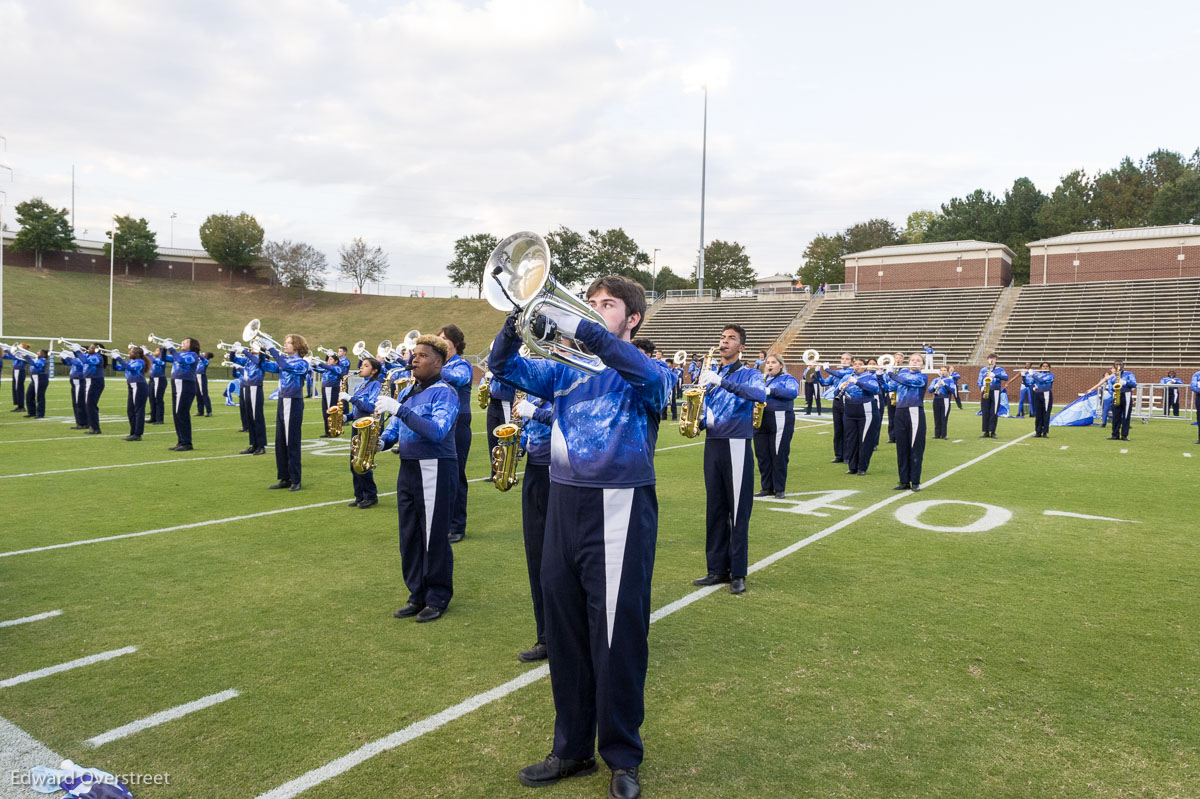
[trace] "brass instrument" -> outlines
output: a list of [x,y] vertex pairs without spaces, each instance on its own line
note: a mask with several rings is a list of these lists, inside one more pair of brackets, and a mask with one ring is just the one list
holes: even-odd
[[485,372],[478,388],[478,407],[482,410],[486,410],[490,402],[490,372]]
[[686,351],[681,349],[674,354],[673,361],[674,365],[678,367],[683,366],[687,361],[687,355]]
[[1122,405],[1121,400],[1123,382],[1123,372],[1118,372],[1115,376],[1113,387],[1113,394],[1112,407],[1118,408]]
[[982,388],[982,395],[988,395],[990,391],[993,378],[993,372],[989,369],[985,376]]
[[232,368],[241,368],[241,365],[231,361],[227,357],[222,360],[220,366]]
[[320,346],[314,347],[317,352],[326,357],[336,356],[337,352],[334,350]]
[[[680,433],[689,438],[696,438],[699,434],[699,427],[703,409],[703,401],[706,391],[696,382],[683,391],[684,403],[680,413],[679,424]],[[702,361],[700,374],[710,370],[717,354],[718,348],[714,347],[709,349]]]
[[236,341],[231,344],[219,340],[216,346],[217,349],[232,352],[236,351],[242,348],[241,341]]
[[491,306],[507,313],[518,312],[516,327],[520,336],[534,355],[568,365],[587,374],[598,375],[608,367],[581,343],[566,335],[542,313],[548,308],[593,322],[607,329],[607,324],[600,314],[550,277],[551,253],[543,237],[536,233],[521,231],[502,240],[489,257],[484,269],[482,291]]
[[[331,438],[336,438],[341,436],[343,430],[345,411],[341,400],[336,398],[336,403],[330,406],[326,413],[329,418],[328,429],[328,433]],[[339,396],[348,390],[349,373],[342,376],[339,385]]]
[[63,345],[68,349],[75,351],[86,350],[87,348],[83,345],[60,337],[57,340],[58,343]]
[[886,371],[889,371],[895,368],[895,358],[892,354],[885,353],[877,358],[877,362],[880,368]]
[[369,357],[371,357],[370,351],[366,348],[365,341],[359,340],[353,347],[351,351],[354,356],[359,360],[364,360]]
[[164,348],[164,350],[174,349],[178,349],[179,345],[171,339],[158,337],[151,333],[147,337],[148,342]]
[[393,346],[391,340],[386,339],[381,341],[376,350],[376,358],[381,364],[386,363],[394,363],[398,362],[400,358],[399,354]]
[[32,361],[38,357],[36,353],[23,346],[5,344],[3,348],[8,351],[13,358],[19,358],[25,360]]
[[752,420],[753,426],[756,430],[760,428],[765,414],[766,404],[765,402],[755,402],[753,411]]
[[[379,439],[388,416],[384,411],[377,410],[370,416],[357,419],[351,424],[355,434],[351,443],[351,467],[356,474],[366,474],[374,469]],[[379,395],[394,398],[394,376],[390,372],[385,378]]]
[[260,321],[257,319],[252,319],[245,327],[242,334],[242,339],[246,341],[248,346],[252,347],[256,346],[261,349],[269,349],[273,348],[282,352],[283,348],[281,344],[260,329]]
[[416,344],[421,335],[420,330],[413,329],[406,334],[400,346],[400,356],[406,360],[410,359],[415,349]]
[[109,349],[99,349],[98,353],[112,359],[125,357],[126,353],[121,351],[117,348]]
[[820,353],[815,349],[808,349],[803,352],[802,357],[802,362],[807,366],[811,367],[819,363],[820,359]]
[[[497,426],[492,433],[499,441],[492,450],[491,457],[493,484],[500,492],[507,492],[520,481],[516,473],[517,465],[523,453],[520,447],[520,440],[524,419],[514,413],[513,421]],[[514,395],[513,407],[526,399],[526,392],[517,390]]]

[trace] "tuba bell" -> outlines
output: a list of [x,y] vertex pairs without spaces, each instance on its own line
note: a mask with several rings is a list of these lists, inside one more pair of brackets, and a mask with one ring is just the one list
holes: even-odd
[[534,355],[559,362],[591,375],[600,374],[607,366],[581,343],[565,335],[540,312],[548,307],[594,322],[606,328],[607,324],[600,314],[560,285],[550,275],[551,253],[543,237],[536,233],[523,231],[507,237],[493,251],[484,268],[482,292],[492,307],[505,312],[518,311],[517,328],[520,336]]
[[413,329],[406,334],[400,346],[400,353],[401,357],[407,360],[411,357],[415,349],[416,344],[421,335],[420,330]]
[[683,366],[687,361],[687,352],[681,348],[674,355],[673,360],[674,366]]
[[820,353],[815,349],[806,349],[802,355],[802,362],[807,366],[813,366],[820,362]]

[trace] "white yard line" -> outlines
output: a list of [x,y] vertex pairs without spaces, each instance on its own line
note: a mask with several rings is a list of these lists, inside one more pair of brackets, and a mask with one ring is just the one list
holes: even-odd
[[[469,698],[440,712],[372,742],[257,797],[257,799],[290,799],[349,770],[375,756],[442,727],[446,724],[543,678],[549,674],[548,666],[542,665],[498,686]],[[846,518],[751,565],[747,573],[754,573],[888,505],[912,497],[909,492],[894,494]],[[709,586],[692,592],[651,613],[651,623],[657,622],[725,586]],[[924,486],[932,485],[1017,443],[1034,434],[1030,432],[1020,438],[1002,445],[924,482]]]
[[0,688],[6,688],[66,671],[104,661],[137,651],[137,646],[130,646],[120,649],[104,652],[19,675],[0,681]]
[[93,747],[98,747],[106,743],[124,738],[146,729],[153,727],[229,700],[238,696],[239,692],[233,688],[153,714],[149,716],[121,726],[91,738],[83,743]]
[[192,458],[175,458],[155,461],[72,468],[30,473],[0,475],[0,480],[5,479],[40,476],[97,470],[106,470],[120,468],[204,461],[243,457],[251,457],[238,454],[233,455],[211,456]]
[[60,609],[11,620],[4,621],[0,621],[0,628],[29,623],[54,617],[61,615],[64,612]]
[[1110,517],[1083,514],[1071,512],[1051,510],[1045,510],[1042,515],[1049,516],[1065,517],[1089,520],[1099,520],[1128,523],[1141,523],[1140,521],[1119,519]]

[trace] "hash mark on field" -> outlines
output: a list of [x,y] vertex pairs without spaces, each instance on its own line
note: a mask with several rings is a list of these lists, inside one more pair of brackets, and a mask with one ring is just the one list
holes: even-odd
[[819,431],[815,434],[819,435],[823,435],[830,434],[830,431]]
[[30,473],[0,475],[0,479],[18,478],[80,472],[84,471],[169,464],[183,462],[193,462],[242,457],[250,457],[237,454],[232,455],[210,456],[191,458],[175,458],[156,461],[72,468]]
[[1188,458],[1192,457],[1192,454],[1188,452],[1184,452],[1183,455],[1183,457]]
[[127,737],[141,731],[170,721],[226,701],[239,696],[239,692],[233,688],[159,712],[93,737],[83,743],[96,748],[111,741]]
[[1067,450],[1068,448],[1067,444],[1062,446],[1060,446],[1060,450]]
[[[478,694],[442,711],[369,743],[257,797],[257,799],[290,799],[353,768],[378,754],[395,748],[539,680],[549,675],[548,666],[542,665],[485,692]],[[906,492],[890,496],[846,518],[751,565],[747,573],[754,573],[814,542],[848,526],[881,508],[911,496]],[[650,618],[652,624],[719,590],[724,586],[710,586],[698,589],[652,612]],[[1015,444],[1034,434],[1030,432],[1020,438],[990,450],[925,482],[926,488]]]
[[0,628],[33,622],[61,615],[64,612],[60,609],[16,619],[4,621],[0,621]]
[[1127,449],[1121,449],[1120,452],[1120,454],[1127,454],[1129,450]]
[[6,688],[62,672],[108,660],[138,651],[136,645],[100,653],[64,663],[33,671],[0,681],[0,688]]

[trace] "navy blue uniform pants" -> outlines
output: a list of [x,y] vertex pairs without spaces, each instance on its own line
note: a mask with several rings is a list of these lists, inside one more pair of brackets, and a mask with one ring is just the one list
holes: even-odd
[[805,398],[806,404],[805,415],[811,415],[812,409],[815,402],[818,415],[822,414],[822,407],[821,386],[814,381],[806,381],[804,384]]
[[25,398],[26,394],[25,387],[26,373],[24,369],[20,370],[14,369],[12,375],[12,400],[15,408],[23,410],[26,406]]
[[522,482],[522,523],[525,552],[535,623],[537,644],[546,642],[543,594],[541,578],[547,511],[550,489],[549,465],[526,464]]
[[1045,435],[1049,432],[1049,424],[1052,413],[1053,399],[1051,391],[1033,391],[1030,403],[1035,420],[1035,432]]
[[197,375],[197,399],[196,403],[197,411],[197,416],[202,416],[206,414],[211,415],[212,411],[211,398],[209,392],[207,373]]
[[471,412],[463,414],[461,407],[454,433],[458,466],[457,485],[453,511],[450,520],[449,534],[465,533],[467,518],[467,506],[468,484],[466,473],[466,465],[472,441],[471,422]]
[[247,421],[246,426],[249,432],[249,442],[251,447],[258,448],[265,448],[267,444],[264,411],[263,387],[259,385],[242,386],[243,393],[241,401],[247,415]]
[[843,430],[843,455],[848,471],[866,471],[869,467],[873,446],[870,439],[871,428],[877,415],[874,402],[870,401],[863,403],[845,402]]
[[100,397],[104,390],[105,380],[102,376],[83,378],[83,389],[86,424],[91,430],[100,431],[99,410],[98,406]]
[[753,502],[753,462],[750,441],[746,439],[722,439],[706,438],[704,448],[704,473],[706,492],[706,559],[708,573],[738,577],[746,577],[748,554],[748,530]]
[[771,493],[785,492],[791,443],[794,431],[795,419],[795,411],[791,409],[779,411],[765,410],[761,426],[754,434],[754,449],[759,467],[761,490]]
[[[982,428],[981,432],[987,434],[994,434],[996,431],[1000,401],[999,399],[1000,391],[997,389],[981,395],[981,420]],[[997,381],[993,381],[994,386]]]
[[86,410],[86,390],[83,378],[70,378],[73,412],[75,417],[76,425],[80,427],[89,427]]
[[935,428],[935,438],[942,438],[944,439],[948,437],[948,417],[950,413],[951,405],[951,399],[948,395],[944,397],[935,395],[932,400],[933,404],[933,412]]
[[845,404],[843,400],[835,398],[832,402],[833,436],[833,442],[835,458],[840,460],[844,460],[844,408]]
[[417,460],[401,459],[397,482],[397,500],[399,527],[399,545],[404,583],[409,591],[409,602],[419,605],[428,605],[445,609],[452,598],[453,553],[448,539],[450,519],[457,491],[457,461],[451,458]]
[[279,397],[277,401],[277,414],[275,436],[275,450],[278,480],[297,484],[301,482],[301,453],[304,401],[302,397],[291,398]]
[[586,759],[597,751],[612,770],[639,766],[644,756],[639,730],[644,718],[644,690],[648,659],[648,631],[650,615],[650,591],[656,547],[658,508],[654,486],[603,489],[569,486],[551,482],[541,574],[545,599],[546,639],[556,715],[553,750],[561,758]]
[[[355,499],[360,502],[366,500],[377,500],[378,493],[373,471],[362,474],[356,473],[352,466],[350,469],[352,477]],[[351,441],[358,438],[361,433],[351,425]]]
[[1171,388],[1164,391],[1164,416],[1171,415],[1180,416],[1179,389]]
[[868,434],[869,438],[869,452],[873,452],[878,446],[884,415],[884,406],[877,394],[874,403],[874,409],[871,417]]
[[163,375],[149,377],[150,389],[149,401],[150,405],[150,423],[155,424],[165,423],[165,395],[167,384],[167,378]]
[[1132,415],[1132,390],[1122,390],[1120,400],[1121,404],[1117,405],[1115,401],[1116,396],[1114,392],[1114,402],[1111,407],[1112,419],[1112,436],[1127,437],[1129,433]]
[[45,399],[48,382],[48,376],[44,374],[29,374],[30,384],[26,392],[25,405],[27,413],[39,418],[45,418]]
[[890,399],[885,399],[887,419],[889,428],[889,443],[893,443],[896,441],[895,426],[895,420],[896,406],[890,403]]
[[172,379],[173,413],[174,426],[177,436],[178,445],[188,445],[192,443],[190,411],[195,398],[196,386],[194,380]]
[[1031,414],[1036,413],[1030,388],[1027,386],[1022,386],[1019,392],[1018,416],[1024,415],[1025,411],[1025,406],[1028,402],[1030,406]]
[[[239,392],[238,401],[242,432],[246,432],[250,430],[247,396],[247,386],[243,383],[239,385]],[[253,439],[250,445],[254,445]]]
[[326,383],[322,382],[321,391],[321,410],[324,430],[323,431],[326,435],[330,435],[330,417],[328,413],[329,409],[339,404],[337,397],[339,393],[339,383]]
[[133,382],[127,382],[127,415],[130,426],[130,435],[143,436],[145,422],[145,415],[148,393],[148,387],[144,378]]
[[899,479],[900,483],[920,484],[921,480],[923,457],[926,441],[926,419],[923,405],[896,409],[894,418],[896,439],[895,440]]

